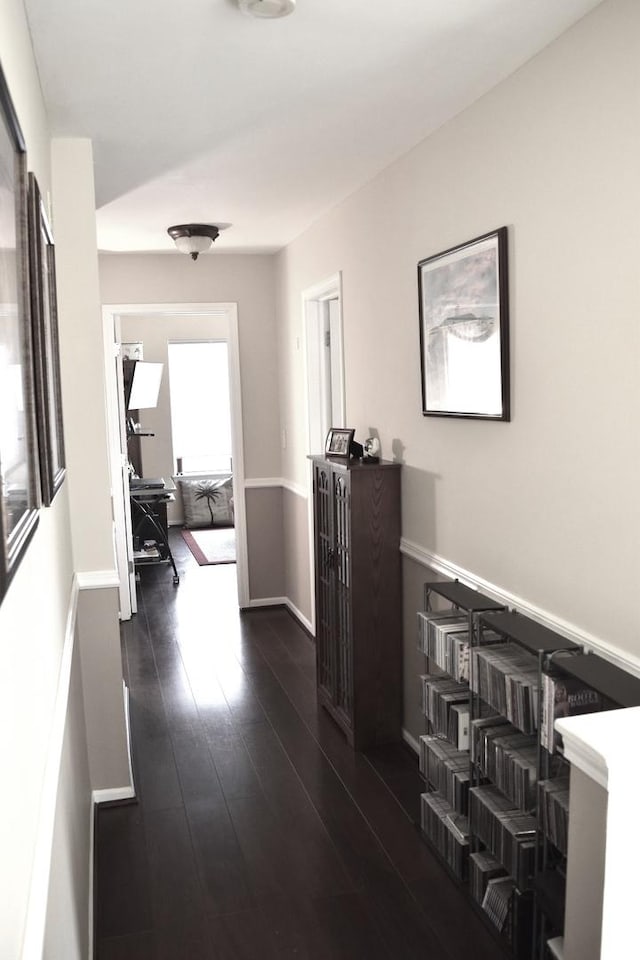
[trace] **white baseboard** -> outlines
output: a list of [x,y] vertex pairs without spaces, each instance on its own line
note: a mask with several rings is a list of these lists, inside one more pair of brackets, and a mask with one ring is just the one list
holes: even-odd
[[640,678],[640,659],[589,633],[563,619],[484,579],[457,564],[429,551],[406,538],[402,538],[400,548],[403,555],[440,574],[453,579],[457,579],[466,585],[509,607],[582,646],[588,651],[599,654],[622,669]]
[[285,606],[313,637],[314,633],[311,623],[292,602],[288,597],[274,597],[254,599],[243,605],[243,609],[247,609],[274,606]]
[[92,795],[92,801],[90,805],[89,846],[89,866],[88,889],[88,960],[93,960],[94,956],[94,898],[95,894],[94,889],[95,857],[95,802]]
[[92,803],[94,806],[102,803],[135,799],[136,794],[134,788],[130,784],[125,786],[110,788],[106,788],[92,791]]
[[259,598],[250,600],[243,605],[243,609],[247,609],[274,606],[281,606],[286,605],[287,599],[286,597],[269,597],[267,598]]
[[129,771],[129,780],[134,797],[135,795],[135,785],[133,769],[132,748],[132,744],[130,720],[129,690],[123,678],[122,682],[123,686],[124,714],[126,735],[127,754]]
[[89,830],[90,836],[89,859],[89,884],[88,897],[89,925],[88,929],[89,939],[88,960],[93,960],[94,956],[94,881],[95,859],[95,807],[99,803],[131,799],[135,799],[135,793],[131,785],[126,787],[112,788],[92,791],[90,810],[90,821]]
[[416,754],[420,755],[420,748],[419,741],[414,737],[404,728],[402,730],[402,737],[403,741],[409,745]]
[[315,635],[312,624],[293,603],[288,597],[285,602],[287,607],[293,615],[305,628],[313,637]]

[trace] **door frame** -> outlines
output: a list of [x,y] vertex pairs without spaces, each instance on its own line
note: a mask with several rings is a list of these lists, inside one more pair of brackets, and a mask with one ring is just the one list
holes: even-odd
[[[331,338],[331,351],[336,353],[331,365],[334,372],[338,375],[331,391],[337,394],[338,401],[339,421],[331,426],[346,426],[346,407],[342,296],[342,275],[340,271],[302,291],[302,308],[306,390],[305,395],[306,455],[323,453],[323,450],[312,450],[312,435],[317,432],[320,405],[324,387],[322,382],[323,368],[320,358],[320,343],[323,330],[321,304],[326,301],[337,300],[336,336]],[[313,479],[313,463],[308,459],[307,480],[309,560],[311,587],[311,625],[314,636],[316,629]]]
[[[237,302],[212,303],[168,303],[104,304],[102,309],[105,347],[105,368],[107,380],[106,400],[109,423],[118,423],[118,410],[114,410],[114,403],[118,404],[117,385],[115,381],[115,365],[113,361],[114,337],[122,318],[140,315],[166,317],[194,316],[222,320],[226,326],[228,348],[234,497],[234,515],[236,532],[238,603],[241,608],[248,605],[249,594],[243,429],[240,354]],[[109,430],[111,478],[116,547],[124,543],[126,547],[126,563],[121,548],[117,555],[121,594],[128,585],[130,564],[133,560],[131,538],[127,536],[127,523],[128,495],[125,491],[121,500],[117,495],[118,482],[122,487],[120,478],[122,467],[119,432],[117,437],[114,429]]]

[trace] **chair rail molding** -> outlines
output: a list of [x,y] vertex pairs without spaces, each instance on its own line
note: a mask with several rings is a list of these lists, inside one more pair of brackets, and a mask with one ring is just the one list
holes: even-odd
[[428,550],[420,545],[403,537],[400,546],[401,553],[406,557],[444,576],[459,580],[470,588],[475,589],[531,618],[544,626],[581,645],[588,651],[599,653],[614,664],[640,678],[640,659],[589,633],[561,618],[527,601],[504,588],[490,582],[454,562]]
[[277,487],[281,487],[304,499],[308,499],[308,491],[303,485],[281,477],[271,477],[269,478],[250,478],[246,479],[244,484],[246,489],[259,489]]

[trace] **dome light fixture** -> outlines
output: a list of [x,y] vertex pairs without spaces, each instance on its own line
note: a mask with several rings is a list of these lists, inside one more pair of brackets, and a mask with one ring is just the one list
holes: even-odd
[[295,10],[296,4],[296,0],[238,0],[239,7],[244,13],[256,18],[271,19],[281,18],[290,14]]
[[219,229],[216,225],[191,223],[172,226],[168,228],[168,233],[174,241],[178,250],[191,256],[194,261],[200,254],[208,250],[219,234]]

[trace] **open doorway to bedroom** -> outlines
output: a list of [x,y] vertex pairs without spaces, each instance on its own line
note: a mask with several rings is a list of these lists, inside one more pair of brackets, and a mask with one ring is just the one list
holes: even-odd
[[[187,485],[198,511],[203,510],[202,527],[218,526],[233,530],[236,554],[236,572],[239,607],[248,605],[248,577],[238,324],[236,304],[194,304],[108,305],[103,307],[114,522],[114,532],[120,588],[121,619],[127,619],[136,609],[135,568],[132,538],[130,478],[126,466],[129,456],[125,413],[122,404],[121,345],[127,343],[142,344],[142,360],[163,364],[163,374],[156,407],[139,411],[140,430],[141,460],[141,477],[175,483],[175,495],[167,505],[167,522],[173,537],[183,524],[184,489]],[[172,404],[172,393],[184,394],[182,400]],[[181,390],[185,382],[201,392]],[[167,589],[172,589],[170,571],[167,571]],[[208,356],[209,368],[202,368],[202,360]],[[210,442],[199,442],[208,436]]]

